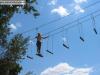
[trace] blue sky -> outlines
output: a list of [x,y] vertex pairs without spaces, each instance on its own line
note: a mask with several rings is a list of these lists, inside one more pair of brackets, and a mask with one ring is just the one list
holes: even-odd
[[[31,60],[27,58],[21,62],[22,67],[23,65],[23,69],[22,72],[18,75],[26,75],[24,74],[32,70],[33,74],[40,75],[96,75],[100,74],[100,50],[99,42],[100,44],[100,36],[99,31],[100,33],[99,27],[100,29],[100,24],[99,19],[100,21],[100,15],[98,16],[95,15],[100,14],[100,11],[93,14],[95,16],[95,25],[98,32],[98,35],[95,34],[93,30],[93,26],[94,27],[92,22],[91,15],[87,17],[84,20],[84,18],[77,21],[72,24],[70,24],[67,26],[68,23],[87,15],[98,10],[100,10],[99,7],[100,7],[100,3],[98,3],[89,7],[90,8],[84,8],[95,2],[100,0],[42,0],[37,0],[38,4],[39,5],[35,5],[38,10],[39,10],[40,14],[41,15],[36,18],[33,17],[32,14],[27,14],[27,15],[22,13],[20,14],[15,14],[11,20],[10,23],[11,23],[10,27],[12,28],[12,32],[14,32],[14,34],[18,33],[22,33],[32,28],[34,29],[22,35],[27,36],[31,36],[31,38],[34,38],[36,36],[37,30],[36,32],[36,27],[39,27],[39,29],[38,32],[40,32],[43,34],[44,34],[55,29],[60,27],[64,25],[67,25],[63,28],[62,29],[65,30],[52,36],[50,35],[53,34],[60,31],[61,29],[53,32],[43,36],[45,36],[49,35],[49,46],[48,44],[49,50],[53,51],[52,50],[52,37],[53,39],[53,50],[54,54],[53,55],[49,54],[46,52],[47,46],[47,40],[43,40],[42,43],[42,53],[44,56],[45,57],[41,58],[35,55],[36,51],[36,44],[35,46],[36,40],[34,39],[30,39],[31,42],[28,43],[30,43],[29,48],[27,52],[27,55],[29,55],[33,57],[35,59]],[[62,46],[63,42],[64,41],[69,45],[70,49],[67,49]],[[57,19],[59,18],[63,18],[58,21],[53,22],[45,25],[44,24]],[[85,38],[85,42],[83,42],[79,39],[80,35]],[[73,25],[77,25],[75,27],[69,28],[68,27]],[[83,21],[88,18],[89,18],[89,20],[84,22],[81,21]],[[82,23],[82,24],[80,27],[78,21]],[[40,28],[40,25],[44,26]]]

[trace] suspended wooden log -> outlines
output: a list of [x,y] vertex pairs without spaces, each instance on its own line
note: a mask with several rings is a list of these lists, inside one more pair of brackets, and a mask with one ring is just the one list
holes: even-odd
[[52,54],[54,53],[48,50],[46,50],[48,53]]
[[37,56],[42,57],[44,56],[41,54],[36,54]]
[[68,49],[70,48],[65,44],[63,42],[63,46]]
[[85,41],[83,37],[80,36],[80,40],[84,42]]
[[92,29],[94,30],[95,34],[98,34],[97,30],[95,29],[97,28]]
[[27,58],[32,59],[34,58],[27,55]]

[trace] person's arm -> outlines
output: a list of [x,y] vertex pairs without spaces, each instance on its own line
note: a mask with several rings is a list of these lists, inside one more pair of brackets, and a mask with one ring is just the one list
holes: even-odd
[[50,36],[45,36],[47,37],[41,37],[44,39],[48,38]]
[[37,38],[37,37],[38,36],[34,37]]

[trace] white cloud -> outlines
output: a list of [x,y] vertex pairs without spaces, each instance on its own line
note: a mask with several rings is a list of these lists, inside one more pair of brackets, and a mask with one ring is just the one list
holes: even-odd
[[51,13],[56,13],[60,15],[61,17],[68,16],[70,14],[67,9],[62,6],[59,6],[59,7],[52,10]]
[[90,75],[90,72],[92,72],[92,69],[90,68],[79,68],[75,70],[74,70],[72,75]]
[[29,43],[33,43],[33,41],[31,40],[29,40]]
[[9,28],[13,29],[11,30],[16,30],[21,27],[21,23],[18,22],[14,24],[13,23],[9,25]]
[[59,64],[54,67],[47,68],[47,69],[40,73],[42,74],[39,75],[90,75],[90,74],[92,70],[92,68],[77,68],[73,67],[66,63],[61,63]]
[[56,5],[57,1],[58,0],[51,0],[49,4],[50,5]]
[[76,2],[74,3],[80,4],[88,1],[86,0],[73,0]]
[[17,29],[16,25],[12,24],[9,26],[10,28],[16,30]]
[[66,37],[63,37],[62,39],[65,43],[67,41]]
[[32,45],[35,43],[31,40],[29,40],[29,44]]
[[85,11],[81,6],[82,3],[86,3],[88,1],[86,0],[74,0],[75,4],[74,2],[74,8],[75,12],[80,13],[84,13]]
[[74,9],[78,12],[83,13],[86,11],[82,8],[81,7],[81,6],[77,4],[78,5],[75,5]]

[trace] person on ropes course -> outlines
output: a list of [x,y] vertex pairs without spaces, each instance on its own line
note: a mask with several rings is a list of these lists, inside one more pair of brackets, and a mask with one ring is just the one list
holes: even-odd
[[41,33],[38,33],[36,37],[35,37],[37,40],[36,44],[37,48],[37,53],[35,54],[40,55],[41,55],[41,43],[42,39],[44,39],[48,38],[48,36],[46,37],[42,37]]

